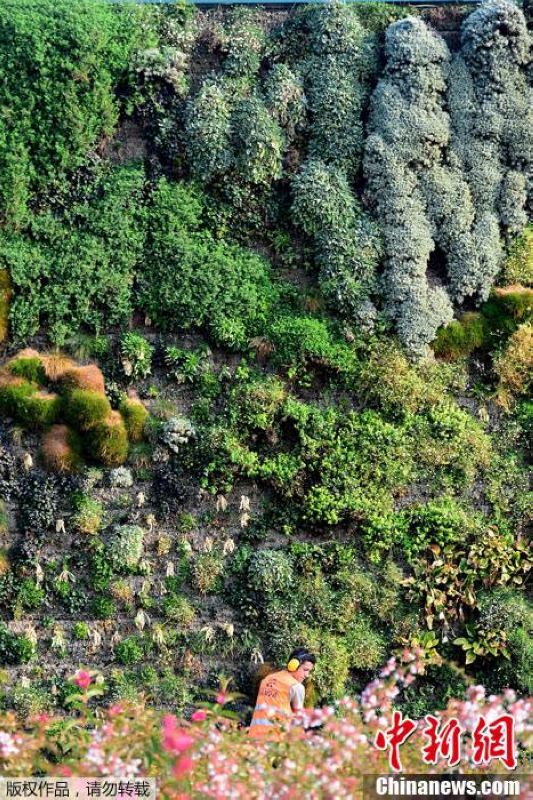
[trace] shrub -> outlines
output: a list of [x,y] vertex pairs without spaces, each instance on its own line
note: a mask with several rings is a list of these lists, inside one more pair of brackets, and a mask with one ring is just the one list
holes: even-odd
[[32,660],[35,654],[35,650],[34,646],[26,637],[17,635],[9,631],[5,624],[0,624],[0,664],[4,665],[16,665],[26,663]]
[[257,24],[255,10],[240,6],[231,8],[225,20],[225,32],[226,56],[224,60],[224,71],[229,75],[236,76],[253,76],[259,69],[266,38],[264,29]]
[[118,167],[100,186],[93,189],[94,197],[66,209],[60,217],[47,210],[31,217],[28,229],[19,233],[3,233],[0,237],[0,266],[9,269],[14,294],[10,312],[10,323],[14,339],[24,339],[36,333],[42,325],[46,325],[48,335],[52,342],[61,346],[67,338],[86,326],[94,330],[101,329],[104,325],[125,324],[132,313],[132,286],[135,268],[141,254],[144,241],[143,207],[141,201],[144,173],[141,168],[134,166]]
[[266,105],[270,113],[281,127],[290,141],[298,130],[302,127],[306,117],[306,100],[301,76],[297,73],[293,72],[287,64],[279,63],[273,66],[265,81],[264,92]]
[[80,621],[73,624],[72,631],[73,638],[79,641],[84,641],[88,639],[90,635],[90,629],[88,624]]
[[84,389],[75,389],[71,392],[69,392],[65,399],[65,417],[69,423],[80,430],[85,432],[93,428],[100,423],[111,414],[111,406],[106,396],[97,392]]
[[72,522],[77,530],[83,533],[93,535],[97,533],[101,527],[104,509],[101,502],[87,495],[79,494],[74,498],[74,513],[72,517]]
[[33,580],[29,578],[25,578],[21,582],[18,587],[15,603],[22,608],[28,610],[35,610],[39,608],[45,600],[46,594],[44,590]]
[[205,594],[212,592],[216,592],[220,587],[220,580],[222,576],[224,565],[223,560],[220,555],[214,552],[207,552],[199,555],[191,562],[191,574],[192,584],[200,593]]
[[293,581],[293,568],[290,558],[280,550],[264,549],[253,554],[248,564],[248,582],[250,587],[256,591],[266,595],[287,592]]
[[232,104],[230,96],[222,83],[209,79],[202,84],[197,96],[187,102],[185,126],[185,137],[188,159],[192,175],[207,183],[228,171],[232,164],[233,156],[231,145],[231,116]]
[[23,408],[24,403],[36,392],[35,386],[24,379],[11,376],[4,372],[0,372],[0,410],[5,415],[17,419],[19,413],[19,409]]
[[110,561],[115,569],[128,571],[134,569],[137,565],[142,555],[143,547],[144,532],[142,528],[134,525],[123,525],[117,527],[107,543],[107,554]]
[[4,269],[0,269],[0,342],[3,342],[6,338],[8,334],[9,317],[10,303],[12,295],[12,286],[8,271]]
[[118,466],[126,460],[128,453],[128,438],[124,422],[118,411],[112,411],[108,416],[89,430],[87,434],[87,447],[91,457],[107,466]]
[[499,379],[497,394],[498,399],[501,404],[508,407],[518,395],[526,395],[531,388],[533,372],[533,325],[529,323],[524,323],[513,333],[503,351],[495,358],[494,367]]
[[235,169],[244,181],[257,185],[263,184],[267,185],[281,177],[282,173],[282,157],[285,146],[284,136],[279,126],[269,113],[263,101],[257,96],[252,96],[239,101],[236,105],[231,119]]
[[92,612],[97,619],[107,620],[116,618],[117,612],[116,604],[112,598],[105,596],[95,596],[92,602]]
[[126,398],[120,405],[119,410],[124,421],[129,441],[136,443],[141,442],[144,437],[145,426],[149,416],[149,412],[141,401],[137,398]]
[[104,377],[100,369],[94,364],[90,364],[86,366],[77,366],[66,370],[61,376],[61,385],[68,391],[79,389],[101,394],[105,394],[105,388]]
[[282,366],[303,365],[309,362],[329,367],[333,371],[349,376],[354,369],[355,361],[353,352],[349,345],[336,337],[330,325],[324,320],[308,316],[287,316],[279,317],[272,322],[268,330],[268,336],[274,347],[273,360]]
[[347,626],[344,642],[349,656],[349,664],[351,668],[362,670],[374,670],[382,663],[386,652],[386,643],[383,635],[377,631],[373,630],[369,619],[362,615],[358,615],[357,619]]
[[73,472],[79,469],[82,463],[81,454],[81,442],[76,433],[65,425],[53,425],[50,431],[46,432],[43,437],[41,450],[43,462],[47,470],[55,472]]
[[123,370],[125,375],[134,379],[144,378],[151,373],[151,363],[153,352],[153,348],[147,340],[140,335],[133,332],[127,332],[121,337],[120,344],[121,361]]
[[436,545],[442,549],[448,545],[456,545],[461,542],[466,542],[476,530],[479,522],[466,511],[452,496],[445,495],[428,502],[424,505],[416,505],[410,508],[408,513],[409,527],[403,537],[402,545],[407,557],[417,556],[432,545]]
[[261,257],[238,247],[215,240],[206,230],[202,230],[200,218],[203,203],[192,188],[184,185],[161,180],[154,195],[151,213],[151,229],[146,256],[140,278],[139,303],[154,322],[165,330],[188,330],[196,328],[205,328],[216,341],[230,347],[240,347],[264,325],[276,294],[270,279],[268,265]]
[[23,425],[34,428],[41,428],[51,426],[56,420],[62,407],[62,400],[57,394],[39,390],[25,398],[24,402],[18,407],[18,419]]
[[195,619],[196,614],[194,609],[190,604],[185,597],[180,596],[174,593],[171,593],[164,598],[163,605],[163,612],[165,617],[175,622],[184,627],[189,627]]
[[115,658],[117,662],[126,666],[140,662],[143,658],[143,648],[137,637],[132,636],[124,639],[115,646]]
[[32,192],[45,190],[48,186],[61,187],[66,176],[85,162],[87,153],[94,148],[102,136],[110,136],[118,122],[119,106],[114,90],[116,85],[127,73],[130,58],[137,49],[155,42],[153,29],[143,24],[147,11],[134,8],[118,8],[86,2],[74,6],[66,0],[44,0],[36,8],[31,0],[7,0],[4,5],[0,31],[0,59],[8,65],[13,52],[17,52],[17,70],[7,69],[0,93],[0,104],[10,109],[0,129],[0,217],[13,226],[23,222],[27,214],[27,203]]
[[320,269],[319,277],[322,289],[336,311],[342,315],[371,327],[375,313],[369,306],[369,297],[377,289],[376,272],[381,253],[381,243],[377,228],[363,212],[352,192],[344,172],[333,165],[327,165],[318,158],[308,160],[292,181],[294,198],[292,209],[293,220],[309,235],[313,237],[315,245],[315,258]]

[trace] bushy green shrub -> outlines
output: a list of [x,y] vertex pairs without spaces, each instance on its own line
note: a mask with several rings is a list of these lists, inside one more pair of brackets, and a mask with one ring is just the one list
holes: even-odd
[[251,588],[266,595],[284,593],[290,588],[293,580],[293,571],[291,561],[287,554],[280,550],[264,549],[253,554],[248,564],[248,582]]
[[151,231],[140,282],[139,301],[152,320],[166,330],[189,330],[193,328],[205,328],[216,341],[231,347],[240,347],[264,325],[270,308],[277,295],[270,279],[268,265],[261,257],[238,247],[214,240],[201,224],[202,200],[189,186],[161,180],[154,195],[151,213]]
[[220,588],[224,565],[223,559],[221,555],[214,551],[199,554],[191,562],[191,579],[193,587],[198,590],[201,594],[206,594],[211,592],[215,592]]
[[281,128],[269,113],[262,99],[256,95],[243,99],[236,104],[231,121],[235,168],[244,181],[255,185],[268,184],[282,176],[282,159],[285,143]]
[[16,604],[22,608],[30,611],[38,609],[44,601],[46,594],[43,588],[38,585],[35,581],[30,578],[25,578],[20,583],[18,587],[16,599]]
[[253,9],[241,6],[231,8],[227,15],[224,28],[226,53],[224,61],[224,70],[228,75],[239,77],[255,75],[259,69],[266,39],[265,30],[257,23],[257,17]]
[[95,617],[98,619],[106,620],[115,618],[117,613],[117,608],[113,599],[106,596],[98,595],[93,598],[92,604],[92,611]]
[[455,320],[439,330],[436,338],[432,345],[435,355],[449,359],[456,359],[462,356],[467,356],[475,350],[481,348],[485,344],[487,335],[486,322],[482,314],[474,312],[467,312],[459,320]]
[[228,171],[232,164],[233,156],[231,144],[231,115],[233,103],[224,86],[220,81],[208,79],[202,85],[197,95],[188,101],[185,120],[186,148],[192,175],[207,183]]
[[279,63],[273,66],[265,81],[264,92],[266,106],[271,114],[286,134],[288,140],[292,140],[296,133],[303,126],[306,116],[306,100],[303,87],[303,81],[301,75],[293,71],[287,64]]
[[0,106],[10,109],[0,123],[0,218],[14,227],[27,219],[27,204],[32,192],[61,184],[67,174],[83,164],[88,153],[102,136],[110,136],[118,122],[119,108],[114,88],[126,76],[130,59],[136,50],[156,42],[154,29],[142,22],[150,13],[140,5],[105,5],[89,0],[74,4],[64,0],[43,0],[37,6],[30,0],[5,0],[0,25],[0,60],[3,64],[0,98]]
[[115,658],[118,663],[126,666],[140,662],[143,658],[144,653],[142,645],[137,636],[132,636],[124,639],[115,646]]
[[132,286],[135,267],[141,255],[144,238],[141,196],[144,179],[143,170],[136,166],[120,166],[99,182],[91,198],[65,209],[61,216],[45,211],[31,217],[25,230],[19,233],[3,233],[0,237],[0,266],[9,269],[14,294],[10,310],[10,321],[13,337],[23,339],[35,333],[45,324],[51,341],[60,345],[84,325],[98,331],[105,324],[124,324],[132,312]]
[[189,627],[194,620],[196,615],[194,609],[185,597],[173,593],[169,593],[164,599],[163,604],[163,612],[165,617],[175,622],[184,627]]
[[386,654],[386,641],[382,634],[372,628],[370,621],[366,616],[360,615],[347,627],[344,641],[349,657],[350,668],[361,670],[374,670],[382,664]]
[[88,624],[80,621],[73,624],[72,630],[72,634],[74,638],[79,641],[84,641],[88,639],[90,634],[90,629]]
[[512,284],[521,284],[527,286],[533,286],[533,225],[529,225],[522,234],[517,236],[510,247],[508,256],[504,264],[503,273],[503,277],[506,282]]
[[16,665],[26,663],[32,660],[35,654],[35,647],[27,638],[13,633],[2,623],[0,626],[0,664],[4,665]]
[[137,565],[142,556],[143,548],[144,532],[142,528],[134,525],[122,525],[116,527],[107,544],[106,552],[109,559],[114,568],[121,571],[128,571],[134,569]]
[[353,351],[348,344],[337,336],[331,326],[325,320],[309,316],[281,315],[270,324],[268,331],[268,338],[274,346],[273,361],[281,366],[304,366],[309,363],[320,364],[330,368],[332,372],[343,375],[348,379],[354,372],[356,363]]
[[479,529],[479,521],[471,515],[451,495],[444,495],[421,505],[416,505],[410,508],[407,515],[408,521],[408,528],[403,537],[402,546],[408,558],[417,556],[431,546],[436,545],[441,549],[447,546],[465,542]]

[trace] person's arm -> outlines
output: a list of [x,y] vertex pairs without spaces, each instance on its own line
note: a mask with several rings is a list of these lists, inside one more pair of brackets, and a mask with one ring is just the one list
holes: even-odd
[[290,701],[291,707],[294,712],[298,711],[304,708],[305,696],[305,689],[302,683],[298,683],[291,686],[290,691]]

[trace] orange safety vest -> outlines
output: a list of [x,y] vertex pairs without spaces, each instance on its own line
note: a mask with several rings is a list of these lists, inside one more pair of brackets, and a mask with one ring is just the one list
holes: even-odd
[[261,681],[255,707],[249,729],[248,735],[259,738],[267,738],[274,739],[278,738],[280,727],[289,722],[293,714],[290,699],[290,688],[299,682],[286,669],[269,674]]

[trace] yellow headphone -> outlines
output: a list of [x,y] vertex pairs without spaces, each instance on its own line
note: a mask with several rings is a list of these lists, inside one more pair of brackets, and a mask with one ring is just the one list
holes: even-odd
[[287,670],[290,672],[295,672],[301,665],[303,663],[310,658],[310,654],[307,652],[303,652],[299,658],[294,657],[290,659],[287,665]]

